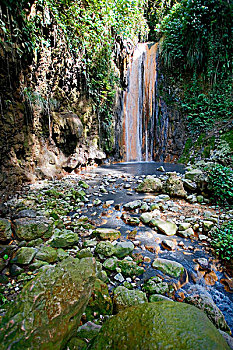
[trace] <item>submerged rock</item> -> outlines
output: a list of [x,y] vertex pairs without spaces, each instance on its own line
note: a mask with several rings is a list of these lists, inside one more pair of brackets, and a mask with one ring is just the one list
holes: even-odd
[[134,249],[134,244],[132,242],[128,241],[123,241],[125,242],[120,242],[115,245],[115,249],[114,256],[115,254],[118,258],[122,258],[130,254]]
[[57,350],[61,349],[75,333],[79,324],[81,316],[89,300],[96,276],[94,259],[90,258],[80,260],[70,257],[53,267],[49,267],[40,273],[22,289],[16,302],[12,304],[1,322],[0,342],[3,350],[11,349],[40,350],[46,350],[50,349]]
[[193,349],[204,350],[225,350],[229,349],[227,343],[215,327],[209,320],[204,313],[192,306],[182,303],[177,303],[166,301],[152,303],[146,303],[133,307],[128,308],[117,315],[109,319],[102,327],[99,334],[88,348],[92,350],[119,349],[143,349],[145,350],[160,349],[195,350]]

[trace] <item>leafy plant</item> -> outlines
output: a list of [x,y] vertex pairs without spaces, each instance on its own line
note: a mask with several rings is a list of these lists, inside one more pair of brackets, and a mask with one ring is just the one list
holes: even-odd
[[208,178],[209,182],[208,186],[211,192],[212,197],[219,203],[223,203],[231,205],[233,204],[233,186],[232,188],[233,180],[233,173],[232,169],[228,168],[219,164],[215,164],[211,169],[208,174]]
[[224,224],[218,229],[216,231],[212,232],[212,237],[211,244],[215,251],[215,252],[221,259],[229,261],[233,258],[233,221],[229,221],[229,222]]

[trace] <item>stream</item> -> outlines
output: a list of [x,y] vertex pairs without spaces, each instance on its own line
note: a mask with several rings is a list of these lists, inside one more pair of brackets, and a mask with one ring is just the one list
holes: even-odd
[[[163,166],[166,172],[175,171],[181,174],[185,172],[182,165],[152,162],[130,162],[103,166],[82,172],[78,177],[86,181],[90,186],[88,190],[89,196],[89,201],[83,208],[79,209],[79,214],[88,216],[96,227],[102,227],[119,229],[122,235],[121,240],[127,240],[128,235],[133,231],[135,236],[130,238],[133,242],[135,246],[134,254],[143,256],[145,272],[140,278],[136,278],[137,287],[140,288],[144,280],[156,275],[155,270],[151,265],[154,258],[158,257],[176,261],[182,264],[187,271],[186,280],[178,283],[177,300],[182,299],[182,294],[187,292],[191,285],[195,284],[208,291],[216,304],[223,313],[228,324],[233,332],[233,294],[225,290],[224,286],[220,281],[227,277],[221,265],[211,253],[207,243],[196,239],[183,238],[178,236],[167,236],[157,232],[152,228],[141,223],[137,226],[133,226],[124,222],[121,217],[126,212],[122,205],[135,200],[142,200],[150,204],[156,196],[152,194],[138,193],[134,190],[147,174],[162,175],[156,168]],[[187,218],[199,217],[203,217],[203,212],[207,210],[214,214],[221,215],[217,209],[206,204],[202,205],[198,203],[191,204],[182,199],[176,199],[172,198],[162,214],[162,218],[173,220],[178,223]],[[209,264],[208,269],[201,271],[201,275],[197,273],[197,265],[196,261],[201,258],[207,259]],[[167,249],[160,243],[164,240],[169,240],[175,243],[176,248],[172,250]],[[103,205],[95,206],[91,204],[98,197],[101,201]],[[141,213],[137,209],[129,213],[135,217],[139,217]],[[102,187],[106,193],[99,191]]]

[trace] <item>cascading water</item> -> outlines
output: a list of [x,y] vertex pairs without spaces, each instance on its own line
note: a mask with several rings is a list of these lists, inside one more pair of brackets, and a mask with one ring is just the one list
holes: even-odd
[[125,161],[152,161],[154,144],[156,108],[156,80],[157,76],[156,67],[156,60],[158,44],[141,43],[136,46],[128,72],[128,87],[124,94],[123,102],[124,106],[123,110],[124,120],[125,156]]

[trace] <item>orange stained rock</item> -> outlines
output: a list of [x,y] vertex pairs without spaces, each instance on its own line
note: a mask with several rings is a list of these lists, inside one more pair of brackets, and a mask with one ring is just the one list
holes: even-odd
[[215,272],[213,271],[209,272],[211,273],[206,273],[204,277],[205,283],[210,286],[216,285],[215,284],[218,280],[218,278]]

